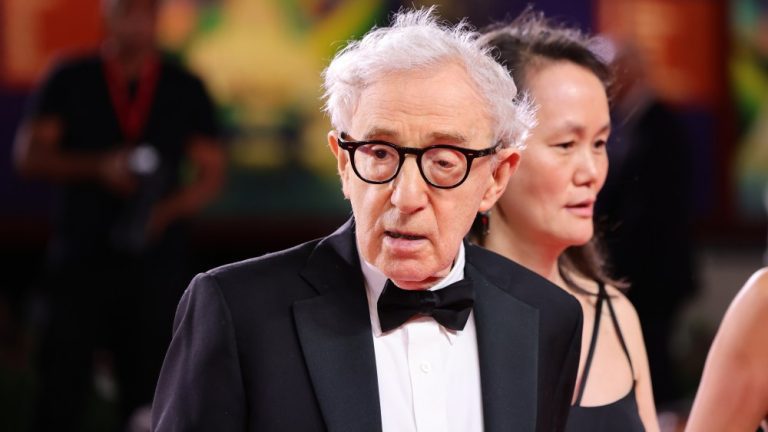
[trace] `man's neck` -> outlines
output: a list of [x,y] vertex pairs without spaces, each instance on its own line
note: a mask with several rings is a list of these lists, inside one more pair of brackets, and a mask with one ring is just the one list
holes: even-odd
[[[412,290],[421,290],[438,289],[452,282],[463,279],[466,258],[465,257],[465,249],[462,242],[451,266],[433,276],[422,281],[399,281],[392,278],[392,282],[400,288]],[[363,256],[358,251],[358,254],[366,283],[369,287],[374,288],[377,297],[380,291],[383,287],[387,277],[381,270],[365,260]]]

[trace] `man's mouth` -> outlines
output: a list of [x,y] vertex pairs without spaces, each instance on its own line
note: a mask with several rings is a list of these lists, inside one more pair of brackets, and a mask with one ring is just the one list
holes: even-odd
[[412,234],[393,231],[384,231],[385,235],[389,237],[397,239],[414,240],[420,240],[425,238],[426,237],[418,235]]

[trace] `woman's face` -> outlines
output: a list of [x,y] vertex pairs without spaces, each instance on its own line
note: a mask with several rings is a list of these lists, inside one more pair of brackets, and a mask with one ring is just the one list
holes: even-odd
[[505,193],[499,201],[496,218],[503,217],[517,241],[529,241],[541,245],[562,248],[586,243],[593,236],[593,212],[595,200],[606,178],[608,165],[606,145],[610,131],[610,119],[606,92],[600,80],[588,69],[567,61],[560,61],[543,64],[527,73],[528,89],[538,107],[538,123],[528,141],[516,173],[512,175]]

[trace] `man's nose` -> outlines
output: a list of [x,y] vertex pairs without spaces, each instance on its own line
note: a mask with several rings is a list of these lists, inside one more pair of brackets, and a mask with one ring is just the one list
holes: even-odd
[[422,177],[415,159],[407,157],[398,175],[393,181],[393,189],[391,197],[391,202],[402,214],[411,214],[417,212],[426,206],[427,202],[427,190],[429,186]]

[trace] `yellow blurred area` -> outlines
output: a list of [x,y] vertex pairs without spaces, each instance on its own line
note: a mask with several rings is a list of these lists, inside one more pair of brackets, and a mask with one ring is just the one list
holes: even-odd
[[[299,142],[288,143],[297,149],[295,157],[307,168],[321,175],[328,175],[335,171],[332,157],[328,155],[325,144],[329,125],[321,111],[321,72],[335,51],[353,32],[374,19],[383,7],[381,1],[339,1],[329,10],[320,13],[302,3],[302,9],[292,16],[285,3],[277,1],[223,0],[217,7],[213,28],[199,29],[199,23],[203,18],[199,6],[191,0],[175,0],[167,3],[160,20],[160,39],[165,46],[180,49],[190,68],[203,77],[216,101],[231,112],[241,133],[235,135],[231,149],[234,164],[247,168],[278,168],[287,161],[286,144],[280,132],[286,128],[297,128],[290,136]],[[301,26],[296,25],[298,12],[304,15],[310,14],[309,25]]]

